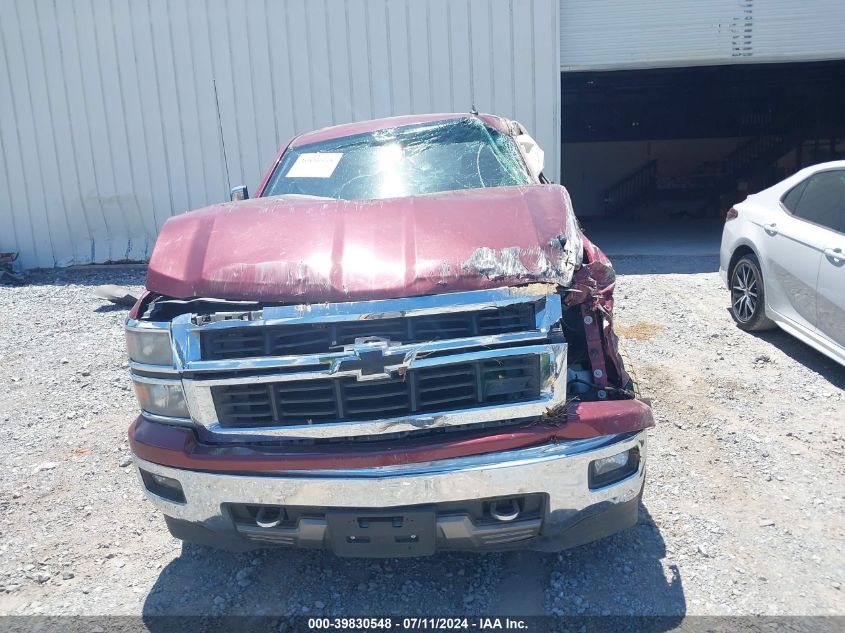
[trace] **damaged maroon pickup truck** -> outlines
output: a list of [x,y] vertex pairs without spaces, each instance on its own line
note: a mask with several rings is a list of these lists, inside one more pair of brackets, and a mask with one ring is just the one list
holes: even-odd
[[235,200],[168,219],[160,232],[149,266],[145,292],[133,309],[126,324],[128,355],[141,412],[128,433],[142,485],[177,538],[232,549],[277,545],[329,549],[342,556],[419,556],[439,551],[520,548],[554,551],[588,542],[634,525],[644,483],[647,428],[653,425],[651,408],[639,398],[622,361],[612,326],[614,271],[608,259],[581,233],[566,190],[542,175],[542,151],[518,122],[475,113],[403,117],[338,126],[298,136],[282,150],[252,200],[243,187],[232,190]]

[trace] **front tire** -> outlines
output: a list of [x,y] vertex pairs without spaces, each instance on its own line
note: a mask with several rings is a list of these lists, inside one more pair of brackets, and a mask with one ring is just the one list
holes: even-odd
[[735,264],[730,277],[731,314],[740,329],[747,331],[760,331],[774,328],[776,324],[765,315],[765,293],[763,277],[757,256],[750,254],[744,256]]

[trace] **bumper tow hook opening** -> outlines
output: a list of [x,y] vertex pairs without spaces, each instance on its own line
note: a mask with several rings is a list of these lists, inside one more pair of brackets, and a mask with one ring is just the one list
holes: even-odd
[[509,522],[514,520],[520,515],[520,509],[516,499],[508,499],[493,503],[490,510],[492,516],[499,521],[504,522]]
[[282,523],[283,517],[283,512],[281,508],[263,507],[258,512],[255,519],[256,525],[263,528],[273,528],[277,527]]

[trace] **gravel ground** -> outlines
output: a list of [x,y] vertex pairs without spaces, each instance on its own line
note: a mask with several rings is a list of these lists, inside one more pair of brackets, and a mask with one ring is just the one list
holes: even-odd
[[38,273],[25,288],[0,287],[0,446],[0,592],[0,614],[492,614],[845,614],[845,524],[842,505],[845,494],[845,370],[780,331],[751,336],[733,326],[713,258],[619,258],[618,321],[646,397],[652,397],[658,425],[650,434],[649,474],[639,524],[626,532],[559,555],[515,553],[485,555],[447,554],[426,559],[373,561],[339,559],[329,554],[280,550],[232,555],[181,544],[168,535],[160,515],[143,497],[129,458],[125,431],[136,410],[123,351],[122,322],[127,311],[93,298],[92,287],[100,283],[142,284],[143,272],[129,269]]

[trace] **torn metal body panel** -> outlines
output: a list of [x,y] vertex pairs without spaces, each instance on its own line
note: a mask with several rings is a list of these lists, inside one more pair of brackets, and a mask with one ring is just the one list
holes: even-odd
[[[631,383],[631,379],[624,367],[624,363],[620,354],[618,338],[613,329],[613,294],[615,287],[616,276],[612,264],[605,254],[594,244],[582,235],[584,254],[583,264],[575,274],[569,291],[564,300],[564,304],[568,307],[579,305],[588,307],[592,314],[582,310],[585,318],[584,324],[590,337],[595,328],[601,328],[604,355],[613,368],[619,385],[627,385]],[[601,363],[592,366],[593,371],[603,371],[604,358],[600,358]],[[587,322],[588,315],[594,320]],[[596,336],[592,335],[593,340],[599,340]]]
[[146,460],[177,468],[206,470],[210,472],[249,472],[278,473],[298,471],[323,471],[325,475],[338,470],[362,467],[372,468],[405,463],[437,463],[448,459],[490,454],[499,451],[545,445],[552,441],[571,441],[637,433],[654,426],[649,407],[639,400],[605,402],[572,402],[565,406],[570,423],[565,429],[557,424],[539,423],[513,429],[493,432],[465,431],[443,440],[424,438],[394,440],[384,445],[368,445],[332,444],[315,451],[312,445],[281,444],[277,445],[236,445],[202,442],[189,429],[157,424],[141,415],[133,424],[128,435],[135,454]]
[[[429,115],[327,128],[295,138],[280,154],[253,199],[216,205],[167,220],[161,232],[149,266],[146,290],[130,313],[126,328],[131,371],[141,410],[129,433],[141,483],[177,537],[227,547],[255,547],[268,544],[327,548],[342,556],[414,556],[442,549],[528,548],[550,550],[566,548],[633,525],[645,474],[646,430],[654,423],[649,405],[635,397],[612,327],[615,274],[609,259],[581,233],[566,188],[546,183],[542,175],[543,153],[519,123],[488,115]],[[390,518],[389,526],[367,531],[373,516]]]

